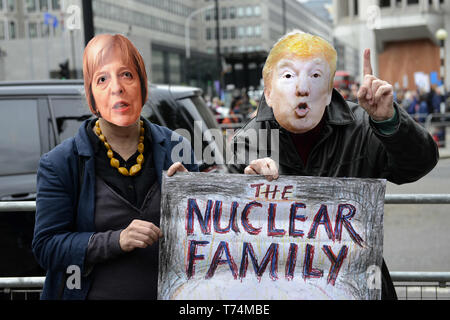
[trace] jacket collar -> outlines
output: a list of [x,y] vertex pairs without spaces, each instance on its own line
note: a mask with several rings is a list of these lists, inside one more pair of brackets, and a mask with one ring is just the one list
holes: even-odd
[[75,143],[77,151],[79,156],[93,157],[94,155],[94,151],[89,139],[87,131],[87,127],[91,119],[88,119],[83,122],[75,136]]
[[[346,125],[350,124],[355,121],[355,117],[348,104],[335,88],[333,89],[331,103],[327,106],[325,111],[326,117],[326,123],[334,125]],[[272,108],[267,105],[264,94],[263,94],[259,105],[258,110],[256,117],[256,122],[265,121],[276,121],[273,112]]]

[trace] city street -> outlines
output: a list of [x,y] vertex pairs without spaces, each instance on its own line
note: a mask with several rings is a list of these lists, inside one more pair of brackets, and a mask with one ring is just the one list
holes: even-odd
[[[391,204],[385,206],[384,233],[384,258],[390,271],[450,271],[450,252],[447,247],[450,242],[450,205],[440,205],[436,204],[428,205]],[[388,183],[386,193],[391,194],[420,193],[450,193],[450,159],[442,159],[428,175],[414,183],[403,185]]]

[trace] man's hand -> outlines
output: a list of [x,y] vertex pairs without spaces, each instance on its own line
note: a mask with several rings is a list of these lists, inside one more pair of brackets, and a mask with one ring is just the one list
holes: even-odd
[[359,105],[364,108],[373,120],[378,121],[388,120],[394,116],[393,95],[393,87],[387,82],[379,79],[374,76],[373,75],[370,59],[370,49],[366,49],[364,52],[364,79],[362,84],[358,91],[357,96]]
[[253,160],[244,170],[244,174],[253,174],[264,175],[267,180],[270,181],[278,179],[279,175],[278,172],[278,168],[275,162],[275,161],[270,158],[265,158],[261,159]]
[[128,252],[133,250],[136,248],[145,248],[151,245],[157,241],[163,236],[162,232],[157,226],[150,222],[142,220],[135,219],[129,224],[127,228],[121,231],[119,238],[119,243],[122,250]]
[[188,172],[188,171],[183,165],[181,162],[176,162],[170,166],[167,172],[167,174],[169,177],[174,175],[177,172]]

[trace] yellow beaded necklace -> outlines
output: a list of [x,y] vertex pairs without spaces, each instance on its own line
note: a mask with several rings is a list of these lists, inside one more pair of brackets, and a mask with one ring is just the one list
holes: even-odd
[[144,147],[144,133],[145,131],[142,120],[140,120],[140,132],[139,141],[137,149],[140,154],[138,155],[137,159],[137,163],[131,167],[129,171],[124,167],[120,167],[120,163],[119,160],[113,157],[113,152],[110,145],[106,140],[106,138],[102,133],[98,119],[95,124],[95,131],[96,133],[104,144],[107,149],[107,155],[110,160],[110,165],[113,167],[118,169],[119,173],[125,176],[134,176],[142,169],[142,165],[144,161],[144,155],[143,157]]

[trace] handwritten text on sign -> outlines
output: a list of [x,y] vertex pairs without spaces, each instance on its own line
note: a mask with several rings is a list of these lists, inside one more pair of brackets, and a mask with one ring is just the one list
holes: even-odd
[[[381,265],[382,229],[382,215],[384,195],[384,182],[380,180],[342,179],[299,177],[283,177],[273,182],[242,175],[223,175],[187,174],[174,179],[170,178],[164,181],[162,215],[161,225],[166,239],[161,243],[160,282],[160,298],[203,299],[255,299],[284,298],[339,299],[343,298],[360,299],[378,298],[379,293],[369,291],[366,272],[368,266]],[[188,181],[190,175],[190,186],[182,185]]]

